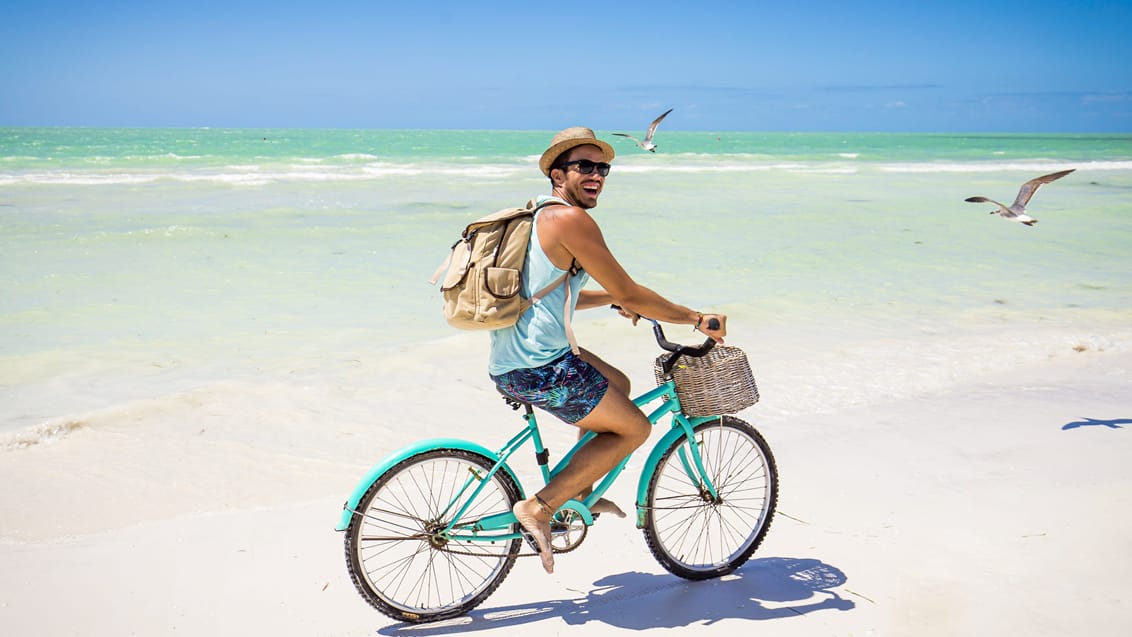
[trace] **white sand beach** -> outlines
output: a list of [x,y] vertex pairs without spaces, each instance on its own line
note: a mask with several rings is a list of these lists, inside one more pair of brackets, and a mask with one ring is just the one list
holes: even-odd
[[[776,454],[781,480],[778,514],[762,548],[736,574],[716,581],[688,582],[670,575],[654,561],[630,519],[600,519],[580,549],[558,557],[556,573],[547,576],[533,559],[521,560],[498,591],[466,618],[417,626],[396,622],[370,608],[353,589],[343,560],[342,535],[332,530],[343,501],[368,464],[403,443],[444,431],[491,445],[503,439],[510,412],[495,400],[480,371],[482,350],[466,347],[455,359],[436,343],[417,352],[418,372],[452,389],[439,406],[412,393],[408,381],[387,383],[384,396],[362,398],[356,389],[321,385],[312,373],[284,392],[243,385],[129,406],[129,413],[97,413],[62,436],[0,452],[0,634],[13,636],[260,635],[287,637],[463,633],[560,635],[668,634],[673,629],[694,629],[698,635],[948,635],[1123,636],[1132,617],[1123,569],[1132,563],[1132,467],[1125,461],[1132,449],[1132,352],[1117,350],[1070,351],[1002,372],[989,372],[951,386],[828,413],[762,416],[759,404],[741,414],[762,430]],[[608,337],[597,344],[615,360],[639,358],[640,343]],[[252,415],[279,436],[252,440],[232,419]],[[356,422],[378,400],[398,422]],[[611,494],[627,507],[636,475],[631,468]],[[546,419],[551,447],[573,435],[569,427]],[[760,377],[765,401],[773,407],[774,378]],[[161,437],[136,422],[162,419]],[[465,413],[458,425],[437,412]]]
[[[682,305],[729,315],[727,343],[747,351],[763,399],[739,415],[763,432],[776,457],[781,484],[777,516],[753,559],[728,578],[698,583],[677,579],[655,561],[631,519],[603,517],[548,577],[535,559],[521,558],[500,588],[468,616],[437,625],[405,626],[372,609],[353,588],[335,523],[356,482],[381,458],[418,439],[456,436],[498,449],[520,425],[486,378],[487,334],[456,332],[441,320],[437,290],[425,283],[466,221],[546,190],[534,162],[550,136],[538,132],[279,130],[266,137],[259,130],[48,129],[9,135],[0,218],[0,637],[247,636],[294,637],[464,633],[601,635],[661,633],[938,637],[995,635],[1123,637],[1132,618],[1123,569],[1132,563],[1132,346],[1132,159],[1127,135],[712,134],[667,130],[662,154],[622,152],[596,214],[613,252],[637,280]],[[574,321],[580,343],[630,375],[638,392],[654,385],[652,335],[606,310],[592,310]],[[1026,179],[1071,167],[1076,172],[1044,188],[1034,200],[1035,228],[1007,222],[963,198],[1014,192]],[[573,444],[575,430],[548,417],[539,419],[553,458]],[[629,510],[645,449],[608,494]],[[538,478],[525,451],[516,470],[531,491]],[[673,341],[694,337],[685,325],[670,332]]]

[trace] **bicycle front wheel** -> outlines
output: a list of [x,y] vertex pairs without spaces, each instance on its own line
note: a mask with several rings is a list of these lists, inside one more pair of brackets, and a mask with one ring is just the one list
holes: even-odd
[[[709,579],[730,573],[746,562],[762,541],[771,523],[776,505],[778,482],[776,465],[769,447],[759,432],[748,423],[729,415],[695,426],[695,450],[686,437],[679,438],[663,453],[647,488],[647,507],[643,530],[648,547],[660,564],[673,574],[691,580]],[[705,472],[719,496],[714,498],[698,477],[692,457],[698,451]]]
[[[348,569],[358,592],[375,608],[395,619],[417,623],[445,619],[463,614],[480,605],[502,582],[514,565],[520,543],[519,538],[492,540],[487,535],[470,540],[458,540],[442,534],[495,463],[481,454],[458,449],[435,449],[405,459],[377,478],[361,500],[346,531],[345,548]],[[508,512],[520,498],[520,489],[508,473],[500,470],[489,480],[458,523],[470,522],[488,515]],[[515,523],[509,532],[519,531]]]

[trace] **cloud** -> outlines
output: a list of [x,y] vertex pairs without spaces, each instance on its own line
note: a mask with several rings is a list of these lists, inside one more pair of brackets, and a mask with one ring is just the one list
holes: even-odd
[[935,90],[945,88],[941,85],[935,84],[897,84],[893,85],[841,85],[819,86],[816,90],[832,92],[871,92],[894,91],[929,90]]
[[1132,93],[1086,93],[1080,95],[1080,100],[1084,105],[1099,104],[1120,104],[1132,102]]
[[983,98],[1022,99],[1049,99],[1053,98],[1077,100],[1086,103],[1118,103],[1132,101],[1132,93],[1125,92],[1075,91],[1030,91],[1028,92],[1007,92],[985,93],[979,96]]

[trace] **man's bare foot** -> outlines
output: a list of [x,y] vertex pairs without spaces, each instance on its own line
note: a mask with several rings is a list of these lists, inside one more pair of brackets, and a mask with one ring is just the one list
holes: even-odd
[[[610,500],[603,498],[599,498],[590,509],[591,513],[596,514],[605,513],[609,513],[620,518],[625,518],[626,514],[620,507]],[[574,498],[583,502],[592,492],[592,488],[586,488]]]
[[597,514],[602,513],[609,513],[620,518],[625,518],[626,514],[617,504],[610,500],[603,498],[599,498],[590,509],[591,513]]
[[542,506],[535,496],[526,500],[520,501],[513,506],[513,513],[520,524],[536,541],[540,558],[544,569],[548,574],[553,573],[554,565],[554,559],[551,544],[550,526],[549,519],[540,519],[544,516]]

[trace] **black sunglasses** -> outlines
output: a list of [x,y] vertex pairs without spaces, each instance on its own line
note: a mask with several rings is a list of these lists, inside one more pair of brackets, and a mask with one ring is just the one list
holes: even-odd
[[564,170],[571,165],[576,165],[578,171],[582,174],[592,174],[596,168],[599,175],[604,177],[608,175],[611,168],[611,164],[604,162],[594,162],[588,159],[582,159],[563,162],[559,167]]

